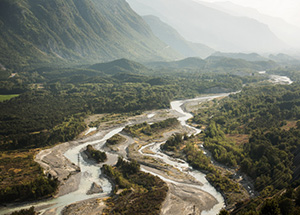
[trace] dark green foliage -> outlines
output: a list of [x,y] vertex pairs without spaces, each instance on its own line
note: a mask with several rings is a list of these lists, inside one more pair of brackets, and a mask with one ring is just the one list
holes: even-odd
[[4,71],[2,67],[4,66],[1,64],[0,65],[0,80],[4,80],[8,79],[11,74],[8,70],[5,69]]
[[11,215],[36,215],[37,214],[34,209],[34,207],[32,207],[28,209],[22,209],[22,210],[11,213]]
[[297,202],[297,197],[294,196],[297,194],[297,189],[290,189],[285,192],[285,190],[281,191],[275,190],[269,187],[267,190],[262,191],[260,196],[251,200],[250,202],[241,203],[231,214],[245,215],[268,214],[292,215],[299,215],[300,207],[295,203],[295,199]]
[[117,134],[113,136],[105,142],[107,143],[105,144],[111,145],[115,145],[120,143],[126,140],[125,138],[118,134]]
[[300,189],[298,188],[296,192],[295,202],[297,206],[300,206]]
[[107,161],[107,156],[105,152],[100,152],[102,151],[96,150],[92,147],[94,146],[88,145],[86,151],[89,157],[93,159],[97,162],[100,163],[105,161],[106,159]]
[[103,173],[110,177],[116,184],[116,188],[127,188],[118,195],[113,196],[112,198],[107,201],[108,208],[105,209],[105,212],[109,214],[159,214],[161,206],[167,194],[168,188],[165,182],[160,179],[159,178],[148,173],[141,172],[139,164],[135,161],[129,162],[125,161],[121,158],[119,158],[115,169],[112,167],[105,164],[102,168]]
[[177,119],[175,118],[168,118],[168,119],[158,122],[154,123],[150,125],[145,122],[140,124],[138,124],[131,126],[126,126],[124,129],[124,131],[134,136],[138,135],[138,133],[142,133],[150,136],[156,133],[161,130],[174,127],[178,125],[179,123]]
[[210,159],[205,155],[204,154],[202,151],[198,150],[195,148],[193,143],[187,143],[185,149],[184,147],[183,151],[186,157],[186,161],[195,169],[206,172],[215,172],[215,169],[211,163]]
[[166,143],[162,145],[161,144],[161,148],[164,150],[169,151],[174,151],[180,147],[178,146],[180,146],[184,143],[183,136],[182,134],[177,133],[173,135],[166,141]]
[[[123,59],[109,64],[106,71],[121,71],[121,74],[117,72],[113,75],[82,67],[73,68],[45,67],[29,70],[24,68],[17,71],[16,75],[12,78],[0,80],[0,93],[21,93],[21,96],[0,103],[0,143],[1,149],[7,151],[13,149],[21,150],[25,148],[36,148],[53,145],[58,142],[63,142],[71,140],[81,133],[86,127],[83,120],[86,115],[97,113],[119,113],[141,111],[160,108],[168,108],[171,100],[178,98],[194,97],[209,88],[225,88],[229,91],[240,89],[243,82],[240,77],[232,75],[208,74],[195,74],[191,75],[182,73],[155,72],[144,68],[140,64]],[[168,119],[170,120],[151,125],[143,125],[142,132],[147,135],[153,135],[160,129],[178,125],[177,119]],[[200,160],[194,163],[201,163]]]
[[175,118],[168,118],[168,119],[158,122],[151,124],[150,127],[152,132],[156,132],[158,130],[165,129],[165,128],[177,126],[179,123],[177,119]]
[[128,60],[123,58],[124,59],[121,59],[106,63],[95,64],[89,67],[91,69],[99,71],[109,75],[114,75],[122,73],[126,73],[130,72],[132,74],[141,74],[147,72],[149,72],[149,69],[143,65],[139,63]]
[[[252,177],[256,179],[256,188],[261,191],[266,185],[272,184],[276,188],[281,189],[288,186],[290,181],[292,180],[293,160],[294,155],[287,148],[283,148],[279,147],[283,142],[289,148],[295,143],[293,139],[299,134],[299,131],[295,133],[278,130],[274,130],[264,135],[260,133],[254,133],[250,139],[249,145],[245,145],[245,151],[247,156],[250,160],[246,161],[242,162],[242,169]],[[273,138],[274,136],[283,137],[280,141],[276,143]],[[249,161],[251,163],[249,166]]]
[[231,143],[225,138],[225,135],[220,126],[220,125],[215,123],[215,121],[211,121],[205,133],[206,136],[204,146],[211,152],[213,157],[218,161],[232,167],[236,167],[238,162],[240,161],[242,156],[240,150]]
[[56,191],[59,183],[57,179],[52,179],[46,177],[42,175],[38,177],[38,178],[31,182],[26,184],[21,184],[13,186],[9,186],[5,188],[1,188],[0,191],[0,201],[3,202],[24,201],[34,200],[53,195]]
[[214,173],[210,173],[207,175],[206,176],[207,180],[217,189],[223,193],[229,193],[238,192],[240,191],[239,184],[232,181],[227,177],[222,176],[220,172],[216,171]]
[[[76,118],[83,116],[87,113],[125,112],[169,107],[169,102],[176,97],[189,97],[194,96],[208,88],[215,87],[230,87],[231,91],[241,87],[240,78],[232,76],[206,76],[179,78],[174,76],[170,77],[161,76],[159,78],[167,81],[151,85],[147,82],[153,80],[152,75],[143,75],[131,82],[133,77],[119,80],[114,76],[105,75],[101,72],[88,69],[74,68],[57,69],[53,68],[41,68],[30,72],[21,72],[15,77],[1,83],[5,92],[20,92],[28,91],[19,97],[0,104],[0,118],[2,123],[0,125],[0,140],[3,148],[10,149],[14,149],[24,147],[39,147],[52,144],[59,141],[66,141],[72,139],[84,129],[82,120]],[[115,62],[128,75],[133,67],[134,71],[145,68],[139,64],[124,59],[122,60],[113,62],[106,64],[106,69],[113,71]],[[65,128],[60,131],[52,129],[63,124],[67,125],[69,120],[73,120],[72,128]],[[209,78],[216,81],[206,83],[205,78]],[[155,132],[156,123],[151,128]],[[148,128],[143,131],[147,134],[149,129]]]
[[274,200],[266,200],[266,201],[262,208],[261,209],[260,214],[263,215],[280,215],[280,210],[278,204],[279,203]]
[[294,211],[294,208],[295,204],[293,200],[289,198],[284,198],[279,201],[279,207],[282,215],[292,215]]
[[[292,160],[298,154],[297,149],[299,145],[297,138],[300,134],[299,128],[292,128],[287,131],[279,128],[284,125],[283,120],[294,120],[299,118],[297,103],[300,98],[298,94],[299,89],[299,85],[296,84],[288,86],[271,86],[256,88],[246,88],[240,93],[232,95],[228,98],[221,101],[220,105],[216,110],[212,109],[209,114],[215,116],[210,120],[206,131],[205,146],[212,154],[215,159],[220,162],[229,166],[241,166],[242,170],[255,180],[255,185],[257,190],[261,190],[268,185],[272,185],[277,189],[281,189],[289,185],[292,179],[296,180],[300,175],[296,172],[292,173],[295,169],[292,165],[300,165]],[[224,133],[230,133],[233,135],[237,133],[249,133],[252,129],[252,134],[249,139],[249,143],[239,146],[226,137]]]
[[201,171],[210,172],[215,172],[215,169],[211,163],[210,159],[206,156],[204,154],[202,151],[195,147],[193,140],[189,140],[189,138],[186,134],[182,135],[182,134],[177,133],[173,135],[172,135],[165,143],[161,145],[161,149],[167,151],[171,151],[176,153],[180,152],[183,153],[185,160],[194,168]]
[[224,209],[222,209],[218,215],[229,215],[230,213]]
[[173,134],[166,142],[166,143],[161,146],[161,150],[170,151],[177,153],[179,152],[183,154],[185,160],[195,169],[209,173],[205,176],[210,183],[224,194],[229,193],[230,196],[233,193],[239,193],[240,189],[239,185],[231,180],[226,176],[222,175],[211,163],[210,159],[200,150],[196,147],[194,141],[193,137],[189,138],[185,135],[179,134]]
[[[297,83],[293,85],[261,87],[257,88],[244,88],[242,92],[237,94],[232,95],[226,101],[225,99],[220,109],[221,113],[217,115],[215,121],[219,119],[219,123],[226,128],[225,133],[231,133],[237,132],[242,133],[247,133],[258,128],[267,130],[273,127],[279,127],[284,119],[285,120],[299,118],[300,114],[298,106],[300,102],[300,94],[299,96],[300,87]],[[232,126],[236,122],[240,125],[245,125],[243,126]],[[223,117],[222,122],[220,119]]]
[[[261,208],[260,214],[294,214],[299,209],[295,205],[298,197],[294,197],[291,185],[295,187],[299,186],[299,150],[300,144],[299,140],[300,130],[296,123],[299,119],[300,115],[298,104],[300,100],[299,93],[300,89],[298,83],[286,86],[279,85],[275,86],[267,86],[256,88],[250,88],[246,87],[242,92],[220,101],[219,106],[204,111],[210,116],[214,117],[210,119],[203,119],[202,124],[208,123],[205,140],[205,146],[212,154],[214,158],[220,162],[229,166],[234,166],[241,167],[241,170],[253,179],[255,183],[255,189],[261,191],[259,196],[249,202],[241,203],[232,214],[255,214],[256,209]],[[241,143],[233,141],[225,136],[229,134],[234,137],[237,133],[246,135],[250,133],[248,142]],[[266,187],[273,188],[267,192]],[[288,187],[286,194],[282,195]],[[203,115],[200,111],[199,118]],[[266,202],[263,206],[262,202]]]

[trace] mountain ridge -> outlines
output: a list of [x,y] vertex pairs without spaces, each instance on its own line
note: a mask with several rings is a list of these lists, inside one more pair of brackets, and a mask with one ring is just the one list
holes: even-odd
[[151,30],[141,17],[132,10],[126,1],[122,0],[70,0],[66,1],[58,0],[49,1],[35,0],[2,0],[0,3],[0,25],[2,29],[0,33],[0,47],[2,51],[0,55],[0,63],[6,67],[17,67],[19,68],[44,63],[80,63],[84,62],[91,63],[107,61],[125,57],[134,60],[175,59],[180,57],[180,55],[166,46],[164,43],[154,36]]
[[170,46],[175,50],[183,55],[183,56],[188,57],[198,57],[205,58],[215,52],[213,49],[203,44],[197,43],[195,43],[188,41],[179,34],[176,30],[166,23],[162,21],[157,17],[153,15],[149,15],[147,16],[143,16],[143,18],[150,27],[154,34],[161,40]]
[[[277,38],[274,33],[271,32],[267,25],[250,18],[244,17],[237,17],[204,5],[199,2],[188,0],[154,0],[150,1],[142,0],[127,0],[133,9],[141,15],[153,15],[158,16],[162,20],[174,28],[185,38],[190,41],[202,43],[218,51],[225,52],[251,52],[268,53],[279,52],[287,48],[286,44]],[[172,4],[172,8],[168,6]],[[179,13],[181,17],[178,19]],[[148,6],[148,9],[143,8]]]

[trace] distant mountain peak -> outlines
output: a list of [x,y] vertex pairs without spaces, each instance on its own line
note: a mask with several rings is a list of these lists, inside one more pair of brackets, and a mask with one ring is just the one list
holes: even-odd
[[[204,44],[216,50],[224,52],[244,52],[275,53],[283,50],[287,48],[286,44],[279,39],[268,27],[267,25],[254,19],[246,17],[238,17],[217,9],[205,5],[200,2],[191,0],[127,0],[134,9],[139,13],[144,15],[145,11],[160,18],[174,28],[185,38],[190,41]],[[148,10],[144,9],[148,6]]]
[[208,56],[214,52],[215,51],[211,48],[203,44],[197,43],[193,43],[189,41],[188,41],[184,38],[173,28],[166,23],[162,21],[161,20],[160,18],[153,15],[146,15],[148,16],[143,16],[143,18],[147,23],[150,27],[154,34],[161,40],[167,44],[179,53],[186,57],[199,57],[204,58]]

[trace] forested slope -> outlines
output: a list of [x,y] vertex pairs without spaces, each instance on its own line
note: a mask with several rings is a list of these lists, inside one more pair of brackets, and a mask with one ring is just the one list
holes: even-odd
[[[300,130],[299,122],[300,116],[300,111],[299,107],[300,101],[300,86],[298,82],[294,84],[283,86],[282,85],[258,87],[257,88],[247,87],[240,93],[232,95],[228,98],[221,101],[213,108],[204,108],[194,117],[193,122],[204,125],[208,125],[205,132],[206,136],[204,145],[212,154],[213,158],[219,162],[231,167],[239,168],[243,172],[253,179],[256,191],[260,192],[259,196],[251,200],[251,205],[248,201],[238,204],[233,214],[248,214],[249,210],[252,214],[256,214],[256,211],[263,211],[265,207],[277,207],[279,212],[284,211],[285,203],[291,203],[295,201],[297,190],[296,188],[300,185],[299,180],[299,154],[300,144],[299,140]],[[290,214],[298,210],[294,204],[289,205]],[[263,205],[266,198],[270,199],[274,202],[269,202]],[[289,195],[283,194],[290,188]],[[285,201],[284,205],[281,201]],[[283,212],[280,214],[287,214]]]
[[67,1],[59,0],[48,1],[36,0],[0,0],[0,25],[1,29],[0,34],[0,63],[5,67],[10,69],[41,66],[44,64],[57,63],[55,64],[73,63],[102,62],[124,57],[146,61],[163,58],[168,59],[173,59],[180,56],[173,51],[167,48],[165,44],[155,37],[143,19],[134,12],[124,0],[80,0],[82,1],[72,0]]

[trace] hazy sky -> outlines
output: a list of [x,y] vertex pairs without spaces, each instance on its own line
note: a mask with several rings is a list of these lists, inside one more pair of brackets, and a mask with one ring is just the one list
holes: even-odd
[[[283,18],[284,19],[290,23],[296,25],[300,27],[300,0],[226,0],[240,5],[254,8],[265,14]],[[226,1],[224,0],[198,0],[201,1],[213,2],[222,1]]]

